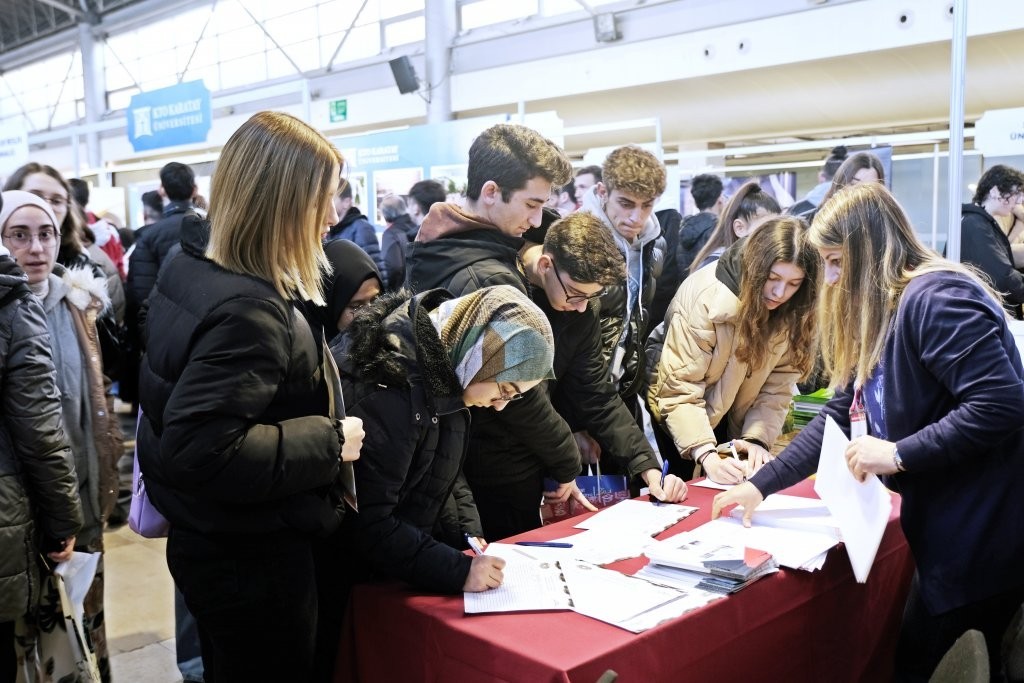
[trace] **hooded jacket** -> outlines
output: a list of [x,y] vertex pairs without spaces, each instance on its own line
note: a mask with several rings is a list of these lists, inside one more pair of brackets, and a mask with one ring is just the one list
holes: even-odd
[[406,262],[406,286],[414,292],[440,287],[444,288],[457,297],[487,286],[509,284],[528,294],[529,288],[519,254],[525,240],[503,234],[496,226],[483,222],[464,212],[457,205],[446,203],[434,203],[421,225],[415,241],[408,248]]
[[346,307],[366,280],[376,279],[383,290],[383,286],[377,266],[366,252],[353,242],[343,239],[328,242],[323,248],[332,268],[332,274],[325,279],[324,289],[327,306],[320,309],[327,338],[331,340],[336,334],[338,321]]
[[227,271],[205,257],[206,223],[190,216],[182,223],[182,249],[165,267],[152,294],[146,326],[148,344],[139,375],[144,417],[139,426],[136,450],[152,504],[175,526],[203,534],[243,534],[253,537],[283,531],[298,534],[328,534],[337,527],[345,507],[335,492],[343,435],[330,415],[328,389],[315,336],[303,314],[263,279]]
[[[580,470],[580,454],[568,424],[555,410],[543,389],[527,391],[523,399],[509,403],[502,412],[472,408],[473,423],[471,452],[466,464],[467,477],[489,486],[511,481],[521,481],[540,471],[560,483],[572,481]],[[528,294],[530,289],[519,254],[525,240],[503,235],[496,226],[482,222],[464,213],[456,205],[436,203],[431,208],[409,250],[407,286],[414,291],[442,286],[457,297],[487,286],[509,284]]]
[[983,207],[973,204],[963,204],[962,209],[961,232],[961,261],[973,265],[986,274],[992,282],[994,289],[1003,295],[1004,306],[1010,315],[1017,319],[1022,319],[1021,304],[1024,304],[1024,274],[1015,269],[1011,247],[1008,238],[995,220]]
[[360,556],[374,573],[397,577],[422,588],[448,593],[461,592],[472,558],[432,537],[446,500],[454,492],[473,513],[462,530],[476,536],[483,535],[465,484],[456,488],[465,456],[471,416],[462,399],[463,391],[428,312],[452,296],[443,290],[432,290],[409,299],[408,291],[385,295],[369,305],[330,349],[339,364],[348,414],[362,419],[365,435],[360,458],[354,464],[360,511],[347,517],[345,527],[357,542]]
[[707,242],[717,223],[718,217],[708,210],[685,218],[682,224],[678,242],[676,260],[680,275],[680,281],[685,280],[691,273],[690,268],[694,259]]
[[649,313],[654,294],[656,279],[659,275],[663,252],[655,246],[662,231],[653,212],[631,245],[615,229],[605,212],[595,187],[585,193],[581,209],[589,212],[601,219],[611,233],[627,264],[627,281],[624,285],[608,287],[601,301],[601,319],[602,345],[611,378],[624,398],[634,396],[642,385],[644,368],[643,344],[648,328],[652,326]]
[[655,378],[647,397],[653,418],[666,425],[680,454],[687,457],[694,447],[716,443],[714,430],[722,420],[727,420],[727,432],[730,437],[750,439],[770,447],[780,433],[792,396],[792,388],[801,373],[791,364],[788,339],[783,333],[773,340],[769,356],[763,368],[752,368],[735,357],[735,329],[738,318],[742,241],[731,246],[714,265],[701,268],[685,280],[670,304],[665,323],[665,338]]
[[0,261],[0,399],[0,497],[5,503],[0,506],[0,623],[12,621],[29,613],[39,597],[38,554],[54,547],[54,542],[77,534],[83,522],[76,473],[62,427],[61,410],[45,317],[40,301],[27,288],[25,276],[9,256],[2,255]]

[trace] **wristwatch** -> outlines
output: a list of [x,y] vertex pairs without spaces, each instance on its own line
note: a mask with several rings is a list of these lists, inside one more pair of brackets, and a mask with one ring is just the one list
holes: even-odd
[[894,448],[893,455],[893,463],[896,468],[898,472],[905,472],[906,470],[901,457],[898,451],[898,448]]

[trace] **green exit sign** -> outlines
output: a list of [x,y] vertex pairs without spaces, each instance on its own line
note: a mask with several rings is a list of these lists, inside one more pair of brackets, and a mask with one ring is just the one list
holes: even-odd
[[330,123],[347,121],[347,99],[336,99],[329,102],[329,109]]

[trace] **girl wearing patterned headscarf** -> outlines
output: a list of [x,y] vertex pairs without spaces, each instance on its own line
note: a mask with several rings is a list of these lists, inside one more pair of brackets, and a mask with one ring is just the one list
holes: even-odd
[[455,300],[444,290],[429,291],[408,299],[408,293],[387,294],[368,305],[331,349],[340,366],[348,414],[362,418],[366,435],[361,458],[355,465],[359,512],[346,517],[345,528],[359,552],[347,554],[350,581],[364,580],[375,574],[401,578],[421,588],[450,593],[487,590],[501,585],[503,560],[481,555],[472,558],[432,537],[444,502],[452,495],[459,504],[461,531],[474,538],[482,535],[471,494],[460,478],[470,424],[469,406],[493,407],[496,411],[552,375],[553,337],[547,318],[524,294],[510,286],[487,287]]

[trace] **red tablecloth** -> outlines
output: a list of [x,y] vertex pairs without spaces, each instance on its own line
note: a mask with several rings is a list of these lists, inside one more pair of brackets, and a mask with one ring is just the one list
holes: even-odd
[[[894,649],[913,566],[912,558],[899,525],[900,498],[894,495],[892,514],[866,585],[856,584],[844,548],[832,549],[822,570],[812,573],[786,569],[756,582],[740,592],[638,635],[572,612],[463,615],[463,596],[426,595],[397,582],[359,586],[353,593],[340,647],[336,681],[529,682],[594,682],[609,668],[619,673],[619,683],[673,681],[743,681],[890,681]],[[665,538],[708,521],[714,491],[692,486],[687,503],[701,509],[657,537]],[[516,539],[549,540],[570,534],[580,517],[524,534]],[[625,573],[635,573],[647,560],[640,558],[609,565]],[[786,493],[815,496],[809,480]]]

